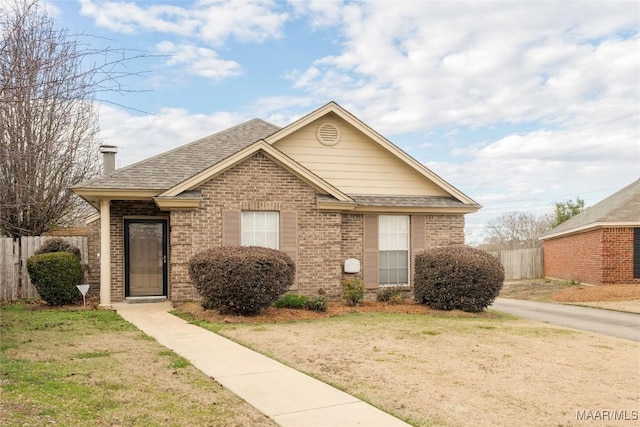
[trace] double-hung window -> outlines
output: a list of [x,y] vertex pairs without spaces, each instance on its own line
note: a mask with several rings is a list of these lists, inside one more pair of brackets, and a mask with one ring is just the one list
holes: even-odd
[[409,285],[409,241],[410,223],[409,216],[401,215],[379,215],[379,283],[381,286],[394,285]]
[[279,213],[274,211],[243,211],[241,219],[241,244],[244,246],[260,246],[275,249],[279,249]]

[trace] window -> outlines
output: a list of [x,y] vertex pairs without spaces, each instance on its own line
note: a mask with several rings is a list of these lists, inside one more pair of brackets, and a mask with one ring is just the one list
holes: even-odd
[[241,244],[244,246],[260,246],[275,249],[279,249],[279,213],[270,211],[243,211],[241,219]]
[[389,216],[381,215],[379,218],[379,283],[381,286],[390,285],[409,285],[409,216]]

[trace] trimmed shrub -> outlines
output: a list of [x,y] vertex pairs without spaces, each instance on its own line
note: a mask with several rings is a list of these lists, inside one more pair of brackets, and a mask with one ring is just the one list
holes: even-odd
[[274,303],[275,307],[280,308],[287,308],[300,309],[305,308],[305,304],[307,303],[308,299],[306,296],[302,295],[289,294],[285,294],[284,296],[279,299]]
[[268,307],[284,294],[293,283],[295,271],[295,266],[291,258],[281,251],[260,247],[229,246],[212,248],[195,255],[190,261],[189,270],[190,277],[203,300],[202,306],[209,309],[216,309],[224,314],[228,313],[240,315],[256,315],[264,308]]
[[58,306],[59,305],[71,304],[79,300],[81,295],[76,286],[82,284],[84,274],[82,266],[78,258],[72,254],[67,252],[54,252],[30,256],[27,260],[27,268],[31,281],[41,298],[49,304]]
[[359,304],[364,298],[365,294],[365,288],[364,281],[359,278],[343,278],[341,281],[343,292],[343,296],[348,306],[355,306]]
[[386,302],[390,304],[394,304],[400,302],[405,299],[405,288],[400,287],[396,286],[387,286],[379,289],[376,294],[376,301]]
[[54,238],[45,241],[33,254],[38,255],[46,253],[65,252],[71,253],[79,260],[81,260],[81,254],[80,249],[60,238]]
[[435,309],[448,310],[458,309],[469,312],[478,312],[489,306],[499,294],[504,281],[504,268],[496,258],[484,251],[465,246],[456,246],[433,249],[418,253],[415,257],[415,297],[417,302],[427,305]]
[[323,312],[327,311],[327,298],[323,295],[317,295],[319,296],[312,297],[307,300],[304,306],[305,309],[313,311],[318,311]]

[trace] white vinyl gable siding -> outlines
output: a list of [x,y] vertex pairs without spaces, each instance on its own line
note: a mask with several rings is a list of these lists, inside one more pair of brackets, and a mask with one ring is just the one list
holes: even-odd
[[316,136],[318,125],[325,123],[327,119],[321,119],[306,126],[275,143],[275,147],[320,177],[347,194],[385,195],[448,196],[446,192],[436,184],[430,181],[343,120],[336,117],[329,121],[340,127],[341,139],[336,145],[326,146],[319,142]]

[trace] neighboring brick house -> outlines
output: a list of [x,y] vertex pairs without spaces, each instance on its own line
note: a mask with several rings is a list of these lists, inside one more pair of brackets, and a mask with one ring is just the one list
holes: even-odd
[[370,291],[389,285],[412,286],[412,254],[425,248],[464,244],[464,215],[478,210],[480,206],[335,103],[331,102],[283,128],[255,119],[73,187],[73,191],[94,205],[101,212],[93,217],[90,234],[91,282],[94,291],[100,289],[101,305],[134,298],[167,298],[175,302],[197,300],[198,296],[188,276],[188,262],[194,254],[211,246],[230,245],[257,245],[277,248],[289,254],[297,264],[296,281],[291,291],[312,295],[322,289],[330,296],[338,297],[345,259],[355,258],[362,264],[361,275]]
[[640,179],[636,181],[572,218],[554,228],[543,236],[544,266],[545,277],[577,281],[590,284],[621,284],[640,283]]

